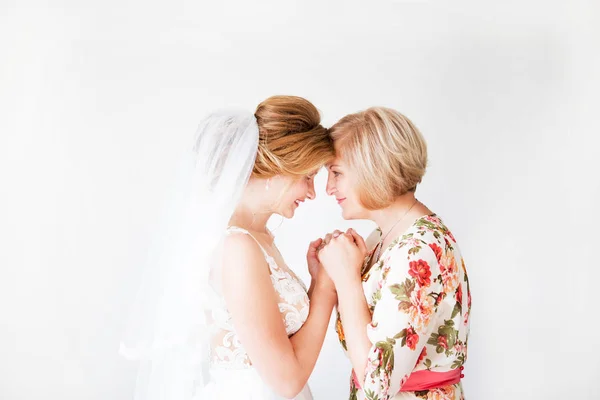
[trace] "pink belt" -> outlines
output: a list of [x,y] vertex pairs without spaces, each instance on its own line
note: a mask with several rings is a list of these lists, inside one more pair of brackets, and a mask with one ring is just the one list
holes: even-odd
[[[426,370],[422,370],[411,373],[407,381],[402,386],[399,392],[406,392],[430,390],[459,383],[462,377],[465,377],[462,373],[464,367],[461,366],[460,368],[445,372],[435,372]],[[357,388],[361,388],[355,373],[353,372],[353,377],[354,383]]]

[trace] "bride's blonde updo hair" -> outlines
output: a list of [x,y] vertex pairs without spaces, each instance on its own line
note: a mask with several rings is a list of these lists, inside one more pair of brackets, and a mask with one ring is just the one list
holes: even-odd
[[266,179],[278,175],[290,176],[296,178],[312,173],[333,159],[334,155],[333,142],[326,129],[320,124],[321,118],[318,110],[313,104],[304,98],[293,96],[272,96],[259,104],[255,112],[259,131],[259,139],[258,150],[252,176]]

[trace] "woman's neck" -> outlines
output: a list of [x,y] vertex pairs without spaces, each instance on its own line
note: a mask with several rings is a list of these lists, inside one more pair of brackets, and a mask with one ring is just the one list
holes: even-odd
[[241,202],[234,212],[229,222],[230,225],[238,226],[245,229],[263,233],[268,233],[266,226],[269,219],[272,216],[273,212],[267,211],[260,207]]
[[382,236],[389,235],[395,231],[403,231],[407,228],[407,224],[412,224],[416,218],[431,213],[428,208],[417,200],[413,192],[409,192],[397,198],[390,206],[383,209],[375,210],[370,213],[369,219],[373,220],[378,225],[382,232]]

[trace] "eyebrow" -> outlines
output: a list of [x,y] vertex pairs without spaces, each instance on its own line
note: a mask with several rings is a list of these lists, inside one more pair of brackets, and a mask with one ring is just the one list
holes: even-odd
[[340,167],[340,166],[336,164],[332,164],[327,167],[330,169],[334,167]]

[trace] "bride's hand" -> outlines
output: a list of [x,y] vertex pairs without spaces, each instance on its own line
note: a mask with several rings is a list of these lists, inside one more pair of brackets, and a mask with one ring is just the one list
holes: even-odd
[[317,278],[319,270],[321,267],[320,262],[317,255],[318,251],[323,245],[324,240],[320,238],[311,242],[308,249],[306,259],[307,257],[307,263],[309,272],[313,281]]
[[335,292],[335,287],[332,281],[318,259],[318,252],[330,239],[330,235],[324,239],[320,238],[310,243],[307,253],[307,259],[308,269],[311,276],[311,288],[317,285],[321,288]]
[[353,230],[349,229],[345,234],[338,231],[332,234],[330,241],[319,250],[317,254],[319,260],[337,287],[351,281],[360,280],[361,267],[367,254],[367,249],[363,238]]

